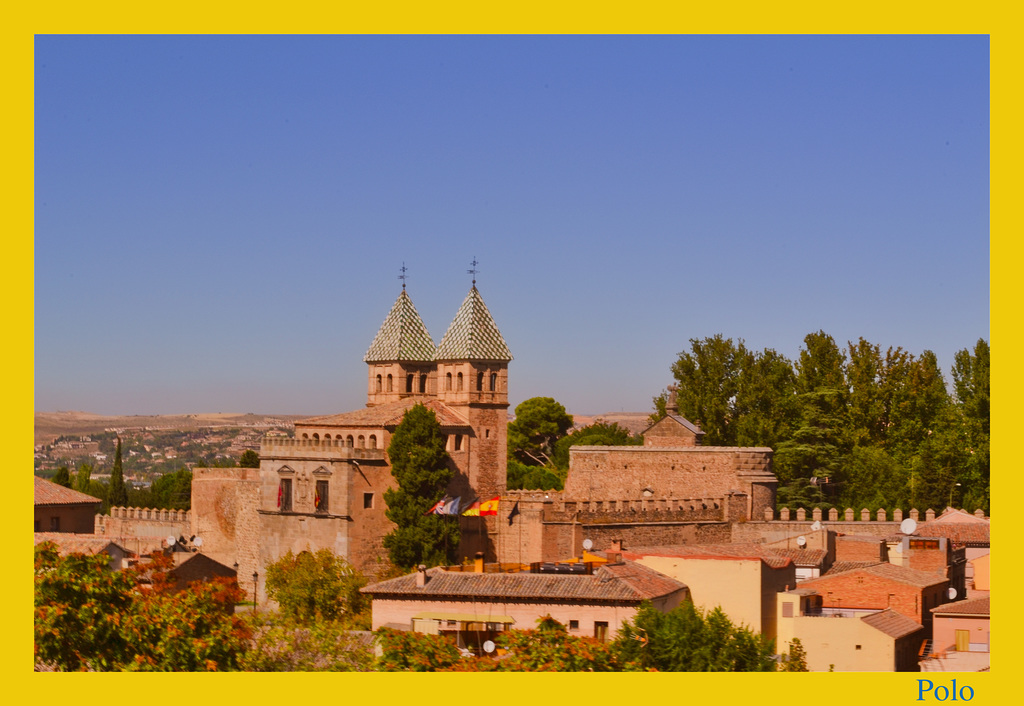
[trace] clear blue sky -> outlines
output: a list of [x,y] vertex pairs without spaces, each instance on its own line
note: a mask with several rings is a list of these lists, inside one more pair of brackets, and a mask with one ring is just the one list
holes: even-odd
[[400,290],[399,267],[408,266],[408,291],[437,343],[470,287],[469,262],[479,259],[478,286],[516,359],[509,366],[511,402],[551,395],[576,414],[651,410],[651,398],[671,382],[670,366],[691,339],[720,334],[796,358],[805,335],[822,328],[842,345],[861,336],[876,344],[936,352],[947,377],[954,353],[989,335],[989,46],[985,37],[39,37],[35,47],[35,409],[124,414],[201,412],[330,413],[361,407],[366,393],[365,352]]

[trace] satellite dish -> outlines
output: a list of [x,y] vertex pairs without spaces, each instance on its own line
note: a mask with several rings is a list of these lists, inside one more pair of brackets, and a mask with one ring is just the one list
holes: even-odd
[[195,547],[201,547],[203,542],[202,538],[198,536],[194,536],[193,543]]
[[176,538],[172,535],[166,537],[166,541],[168,546],[174,546],[176,542]]
[[805,537],[803,536],[799,536],[796,541],[797,541],[798,546],[803,547],[806,545],[807,541]]
[[900,529],[903,534],[908,535],[912,534],[916,530],[917,526],[916,521],[912,518],[907,518],[902,521],[900,525]]
[[948,596],[951,601],[955,599],[957,596],[957,592],[956,588],[952,587],[951,586],[948,590]]
[[495,647],[495,642],[488,640],[483,643],[483,648],[486,653],[490,653],[494,651]]
[[590,538],[584,539],[582,545],[584,550],[588,551],[593,548],[593,541]]
[[811,526],[812,531],[818,531],[822,529],[822,525],[820,521],[815,520]]

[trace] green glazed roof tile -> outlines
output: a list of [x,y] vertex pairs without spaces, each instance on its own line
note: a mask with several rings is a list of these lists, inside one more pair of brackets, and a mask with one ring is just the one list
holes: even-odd
[[384,321],[364,358],[364,362],[408,361],[427,362],[434,360],[434,343],[407,293],[403,290]]
[[478,291],[474,285],[465,299],[437,349],[435,360],[466,360],[511,361],[512,355]]

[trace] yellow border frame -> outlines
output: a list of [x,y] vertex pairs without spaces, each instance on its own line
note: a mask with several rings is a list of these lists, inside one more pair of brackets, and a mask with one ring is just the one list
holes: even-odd
[[[1008,371],[1013,341],[1011,271],[1020,260],[1018,239],[1009,234],[1008,210],[1014,165],[1021,152],[1018,126],[1010,123],[1022,47],[1018,14],[1008,3],[905,2],[898,6],[873,0],[841,6],[818,2],[776,4],[741,2],[718,6],[651,2],[562,2],[556,7],[534,1],[510,3],[394,1],[378,7],[368,4],[307,2],[267,5],[241,2],[150,4],[136,2],[74,3],[65,1],[7,10],[1,49],[4,59],[7,184],[1,195],[12,224],[5,245],[3,290],[12,404],[5,405],[5,422],[14,439],[14,516],[9,567],[0,586],[9,608],[3,666],[15,697],[103,704],[161,699],[239,700],[262,703],[270,699],[366,699],[374,701],[462,700],[490,704],[511,704],[524,700],[557,703],[579,699],[630,702],[765,701],[770,698],[844,704],[917,702],[917,679],[926,677],[938,684],[953,678],[974,688],[976,704],[1009,702],[1013,686],[1009,656],[1020,621],[1008,598],[1012,588],[994,596],[1000,629],[996,631],[992,673],[969,675],[868,674],[750,675],[678,674],[626,675],[264,675],[57,675],[32,673],[30,583],[31,544],[27,539],[32,439],[34,283],[33,240],[33,39],[35,34],[86,33],[951,33],[989,34],[991,45],[991,156],[991,266],[993,370],[993,461],[1001,486],[1009,469],[1010,405],[1021,385]],[[1010,587],[1009,557],[1002,553],[995,584]],[[994,496],[992,513],[1001,521],[1012,509]],[[173,696],[158,688],[157,680],[168,680]],[[330,680],[316,687],[309,680]]]

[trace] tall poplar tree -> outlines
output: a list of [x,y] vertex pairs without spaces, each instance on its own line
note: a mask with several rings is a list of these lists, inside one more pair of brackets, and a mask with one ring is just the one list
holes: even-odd
[[127,492],[127,488],[124,481],[122,463],[122,446],[120,437],[118,437],[116,446],[115,457],[107,499],[109,507],[122,507],[126,506],[128,501]]
[[458,548],[460,536],[458,516],[454,517],[425,513],[443,497],[454,474],[448,463],[450,457],[445,450],[445,438],[433,411],[419,403],[408,410],[392,435],[388,451],[392,472],[398,487],[384,491],[386,515],[397,527],[382,540],[393,564],[408,569],[422,563],[429,566],[452,563]]

